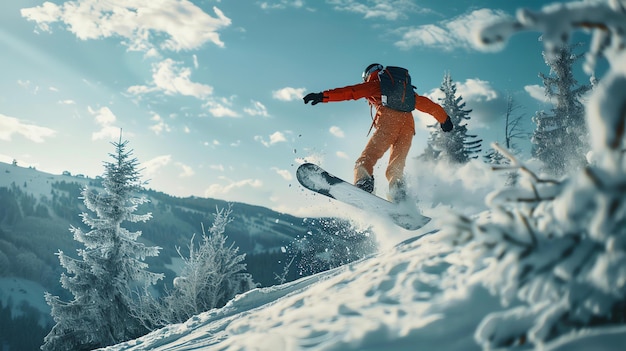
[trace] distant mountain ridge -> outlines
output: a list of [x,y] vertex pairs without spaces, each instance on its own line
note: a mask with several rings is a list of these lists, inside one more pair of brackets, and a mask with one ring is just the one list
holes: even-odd
[[[67,292],[60,287],[59,278],[63,271],[55,254],[59,249],[77,258],[75,250],[79,247],[69,230],[70,226],[83,226],[79,213],[88,212],[80,197],[81,190],[86,186],[101,188],[101,177],[95,179],[82,176],[73,176],[67,172],[61,175],[49,174],[38,170],[0,162],[0,277],[12,277],[25,279],[39,284],[47,291],[62,295]],[[310,229],[303,219],[274,211],[263,207],[214,199],[194,197],[180,198],[171,196],[164,193],[146,189],[139,194],[151,200],[138,208],[137,213],[152,213],[152,219],[144,223],[122,223],[124,227],[132,231],[142,230],[140,240],[162,248],[159,257],[147,259],[150,271],[166,273],[166,283],[174,277],[178,255],[175,247],[181,247],[184,254],[194,233],[197,238],[202,232],[202,226],[211,227],[216,209],[232,207],[231,222],[227,227],[226,234],[231,242],[247,255],[249,272],[257,272],[256,280],[265,285],[273,283],[274,272],[280,272],[284,263],[285,249],[295,238],[304,236]],[[0,302],[10,294],[4,294],[0,285]],[[255,258],[264,261],[263,266],[255,263]]]
[[[210,226],[216,209],[232,206],[233,210],[232,216],[233,222],[229,224],[227,234],[244,253],[255,253],[280,249],[287,242],[306,231],[303,219],[258,206],[241,203],[230,203],[223,200],[195,197],[180,198],[152,190],[147,189],[138,194],[147,197],[151,202],[139,207],[138,213],[152,212],[153,218],[144,224],[138,225],[143,232],[142,239],[152,241],[165,249],[168,243],[155,239],[151,231],[153,226],[172,226],[167,224],[176,223],[175,227],[185,239],[189,239],[193,233],[200,233],[202,224]],[[40,211],[40,217],[46,217],[45,212],[54,220],[64,218],[74,226],[81,225],[79,214],[86,210],[79,199],[82,188],[86,186],[100,188],[101,178],[88,178],[81,175],[72,176],[68,171],[60,176],[39,171],[33,168],[27,168],[0,162],[0,188],[14,189],[32,200],[21,200],[20,209],[23,215],[30,215],[32,211],[23,207],[32,206],[35,212]],[[61,209],[69,205],[69,214]],[[7,225],[0,220],[0,229]],[[182,244],[174,240],[175,245]],[[164,228],[156,228],[158,232]]]

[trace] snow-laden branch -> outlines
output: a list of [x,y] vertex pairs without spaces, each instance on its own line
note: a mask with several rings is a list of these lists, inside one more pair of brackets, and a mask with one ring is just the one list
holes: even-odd
[[624,139],[626,127],[626,0],[610,0],[608,1],[586,1],[549,5],[537,12],[524,9],[518,10],[515,18],[492,24],[482,29],[478,35],[478,42],[483,45],[506,42],[513,34],[523,31],[537,31],[542,33],[542,39],[548,53],[555,53],[557,49],[566,44],[574,31],[590,32],[592,36],[590,49],[586,56],[585,71],[592,76],[598,60],[605,57],[609,64],[609,71],[594,91],[587,107],[587,123],[590,129],[590,139],[594,154],[600,158],[597,162],[602,162],[604,167],[617,168],[622,166],[623,160]]
[[548,5],[540,11],[518,10],[515,19],[507,19],[484,28],[479,35],[480,41],[487,45],[506,42],[514,33],[525,31],[540,31],[547,53],[554,53],[568,42],[573,32],[580,30],[592,33],[592,41],[587,57],[586,71],[591,75],[598,58],[606,58],[610,69],[594,88],[586,108],[586,120],[590,136],[594,162],[563,181],[541,179],[506,150],[494,144],[496,149],[511,161],[507,169],[519,170],[524,178],[517,187],[506,188],[490,195],[487,202],[493,211],[474,219],[459,216],[451,222],[451,230],[442,229],[457,244],[462,241],[470,250],[481,250],[486,267],[483,284],[493,292],[499,294],[504,304],[520,301],[520,306],[488,315],[479,326],[474,337],[486,349],[514,347],[522,343],[542,344],[572,331],[604,324],[626,324],[626,185],[625,143],[626,127],[626,0],[588,1]]
[[[525,9],[518,10],[515,18],[509,19],[490,25],[479,32],[478,44],[491,45],[507,41],[514,34],[523,31],[536,31],[542,33],[542,37],[547,49],[554,49],[567,43],[573,31],[580,30],[594,30],[591,50],[587,56],[588,62],[587,73],[591,74],[597,58],[609,51],[616,53],[623,50],[626,43],[624,35],[626,31],[626,2],[622,0],[613,0],[609,1],[586,1],[566,3],[559,3],[548,5],[538,12]],[[604,55],[610,59],[613,55]]]

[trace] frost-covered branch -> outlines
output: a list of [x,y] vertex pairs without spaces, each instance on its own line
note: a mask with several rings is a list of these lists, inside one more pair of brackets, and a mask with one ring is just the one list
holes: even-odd
[[297,256],[293,256],[290,260],[283,268],[283,272],[279,275],[278,273],[274,273],[275,279],[279,284],[283,284],[287,281],[286,278],[289,272],[289,270],[294,261],[296,257]]
[[518,168],[526,179],[519,187],[500,190],[490,196],[488,203],[492,210],[489,214],[469,222],[465,219],[454,221],[449,235],[460,237],[471,231],[471,240],[465,244],[475,250],[480,247],[487,266],[484,285],[500,296],[506,305],[514,301],[522,302],[520,306],[488,315],[476,330],[476,340],[486,348],[505,348],[519,345],[520,339],[538,346],[571,331],[606,324],[626,323],[626,205],[626,165],[624,161],[626,118],[626,0],[576,2],[546,6],[540,11],[518,10],[516,18],[491,25],[481,32],[480,37],[483,43],[505,42],[513,34],[522,31],[540,31],[549,55],[565,45],[575,30],[589,30],[592,36],[591,48],[587,54],[587,71],[591,74],[597,58],[605,57],[609,64],[608,72],[594,89],[586,107],[586,119],[595,162],[562,181],[542,180],[503,149],[495,145],[512,162],[508,169]]
[[175,247],[184,264],[183,268],[179,276],[173,280],[173,290],[166,290],[165,296],[159,301],[146,299],[146,305],[142,317],[144,324],[152,329],[170,324],[183,322],[195,315],[224,305],[236,295],[256,287],[250,274],[245,273],[246,266],[243,262],[246,254],[239,254],[239,249],[232,244],[226,245],[227,236],[224,235],[227,226],[232,220],[231,216],[232,210],[230,206],[226,209],[217,208],[212,226],[207,234],[202,224],[202,236],[199,244],[195,243],[195,233],[191,238],[188,247],[188,255],[183,254],[180,247]]

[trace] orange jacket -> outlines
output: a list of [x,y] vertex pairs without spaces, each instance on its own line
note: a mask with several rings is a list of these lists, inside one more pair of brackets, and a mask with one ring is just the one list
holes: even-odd
[[[381,97],[380,82],[374,74],[375,79],[366,82],[339,88],[327,90],[323,92],[323,103],[330,102],[350,100],[357,100],[361,98],[367,98],[370,104],[379,109],[381,105]],[[448,116],[443,108],[426,97],[415,94],[415,109],[433,116],[439,123],[444,123]]]

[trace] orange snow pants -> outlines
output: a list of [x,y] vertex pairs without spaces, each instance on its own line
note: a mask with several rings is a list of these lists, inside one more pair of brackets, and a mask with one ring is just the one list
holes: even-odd
[[378,108],[374,121],[375,130],[362,153],[355,163],[355,167],[354,174],[355,182],[367,175],[371,176],[375,165],[380,158],[390,149],[389,162],[385,175],[390,185],[403,179],[403,175],[406,161],[415,131],[414,119],[411,112],[401,112],[382,106]]

